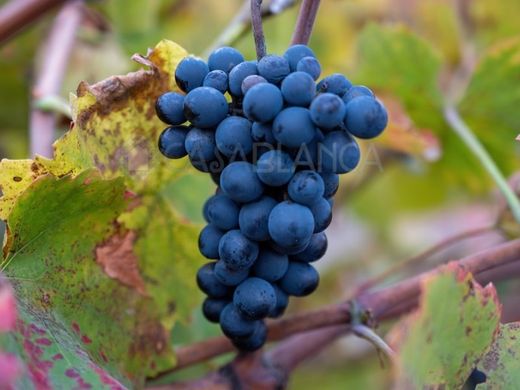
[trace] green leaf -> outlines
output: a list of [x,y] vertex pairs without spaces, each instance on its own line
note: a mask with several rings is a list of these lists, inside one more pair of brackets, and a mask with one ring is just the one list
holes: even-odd
[[500,309],[495,288],[491,285],[482,287],[472,279],[471,275],[448,264],[443,272],[424,281],[419,309],[400,323],[393,333],[398,352],[398,358],[396,368],[396,388],[461,388],[473,368],[492,342],[499,323]]
[[486,382],[477,386],[477,389],[513,389],[517,387],[520,382],[520,323],[517,322],[501,325],[497,336],[490,349],[479,363],[478,369],[485,373],[487,377]]

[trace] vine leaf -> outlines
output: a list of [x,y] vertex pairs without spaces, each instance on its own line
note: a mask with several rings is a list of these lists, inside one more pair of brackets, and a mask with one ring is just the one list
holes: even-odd
[[485,373],[487,378],[485,383],[477,386],[478,389],[504,389],[515,388],[520,382],[520,323],[516,322],[501,325],[496,339],[489,350],[478,365],[479,370]]
[[495,288],[491,285],[482,288],[466,271],[449,264],[438,275],[424,280],[419,309],[399,323],[390,334],[391,343],[395,345],[398,355],[395,373],[397,388],[461,388],[473,368],[492,342],[499,325],[500,309]]

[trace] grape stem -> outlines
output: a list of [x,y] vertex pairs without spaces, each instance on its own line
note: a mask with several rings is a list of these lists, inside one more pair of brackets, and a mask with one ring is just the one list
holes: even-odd
[[292,45],[299,44],[303,44],[307,45],[309,41],[320,4],[320,0],[303,0],[300,9],[294,32],[292,38],[291,43]]
[[262,0],[251,0],[251,20],[256,51],[258,61],[266,55],[266,50],[265,39],[262,22]]

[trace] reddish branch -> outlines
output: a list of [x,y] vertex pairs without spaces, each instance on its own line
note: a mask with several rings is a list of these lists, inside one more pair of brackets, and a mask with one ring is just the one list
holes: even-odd
[[[352,302],[356,302],[362,309],[370,314],[373,320],[378,321],[397,317],[411,310],[417,305],[421,290],[421,282],[424,277],[430,276],[438,272],[438,268],[411,278],[392,286],[378,291],[361,293],[351,301],[330,305],[318,310],[306,313],[298,314],[268,323],[268,337],[270,341],[280,340],[299,333],[297,337],[298,343],[289,344],[292,338],[281,343],[273,350],[281,353],[270,352],[265,355],[255,355],[256,365],[248,365],[258,371],[258,364],[265,361],[266,356],[270,357],[269,364],[277,370],[278,374],[286,378],[289,371],[293,369],[297,363],[315,353],[316,346],[324,346],[342,333],[337,326],[346,331],[351,318],[350,310]],[[458,266],[473,273],[478,281],[483,284],[515,277],[520,274],[520,238],[494,247],[453,262]],[[207,360],[225,353],[233,351],[232,345],[223,337],[218,337],[177,349],[178,365],[171,372]],[[210,387],[202,387],[202,382],[197,381],[198,388],[211,388],[218,380],[222,388],[230,388],[230,378],[224,374],[233,371],[233,380],[246,380],[250,372],[242,367],[242,357],[238,356],[223,372],[214,373],[202,380]],[[192,383],[166,387],[174,389],[191,388]],[[327,343],[321,338],[327,336]],[[336,328],[336,334],[330,330]],[[321,341],[314,345],[315,340]],[[279,371],[281,366],[283,375]],[[268,386],[259,388],[273,388]],[[282,363],[288,361],[293,363]]]
[[262,0],[251,0],[251,20],[254,39],[257,57],[258,61],[266,55],[266,50],[265,39],[262,22]]
[[[76,31],[81,22],[83,11],[83,0],[71,0],[64,6],[57,16],[48,37],[43,47],[43,61],[35,84],[32,92],[33,102],[44,97],[55,96],[59,95],[63,79],[71,52],[75,41]],[[45,112],[33,106],[30,118],[30,127],[31,155],[39,154],[48,157],[52,157],[52,145],[55,138],[56,114],[52,112]]]
[[308,44],[316,17],[320,3],[320,0],[303,0],[302,3],[291,42],[292,45],[297,44]]
[[68,0],[11,0],[0,9],[0,42],[4,42],[15,33],[28,25],[58,5],[63,3]]

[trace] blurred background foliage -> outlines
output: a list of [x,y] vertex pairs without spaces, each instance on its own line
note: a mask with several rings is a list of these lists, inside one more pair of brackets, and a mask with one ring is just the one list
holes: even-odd
[[[518,27],[520,1],[462,0],[323,0],[310,44],[322,63],[324,74],[339,72],[347,74],[355,83],[364,84],[376,90],[389,109],[391,120],[387,133],[377,141],[363,144],[363,160],[356,172],[346,176],[335,205],[335,219],[329,231],[330,247],[327,257],[317,264],[324,276],[318,292],[306,300],[293,300],[290,311],[303,310],[343,299],[361,281],[455,233],[493,223],[499,205],[493,184],[477,160],[449,127],[442,115],[445,94],[454,93],[460,95],[459,111],[507,177],[519,169],[520,147],[515,138],[520,131],[520,33]],[[89,12],[79,31],[61,93],[65,100],[82,79],[93,83],[114,74],[120,74],[139,68],[128,59],[135,52],[143,53],[162,38],[172,39],[196,55],[203,55],[242,7],[242,0],[105,0],[87,2]],[[31,88],[43,58],[53,53],[45,53],[42,44],[54,17],[52,12],[0,47],[0,158],[28,158],[28,121],[31,104]],[[390,372],[381,368],[372,347],[352,337],[347,337],[296,371],[291,383],[294,389],[384,388]],[[202,224],[201,205],[214,189],[206,175],[192,172],[164,189],[170,202],[188,218]],[[282,53],[290,40],[298,9],[294,6],[280,14],[267,18],[264,23],[269,53]],[[217,334],[218,328],[205,322],[197,310],[190,324],[179,324],[173,331],[175,344],[180,344]],[[431,260],[448,260],[501,241],[501,233],[492,233],[455,245]],[[232,43],[249,58],[255,58],[251,32],[246,31]],[[196,376],[216,365],[225,358],[175,374],[180,378]],[[505,296],[505,316],[519,320],[518,307]],[[499,286],[504,294],[517,294],[520,289],[514,285]],[[466,65],[472,71],[461,85],[455,85]],[[60,133],[68,129],[68,119],[60,122]]]

